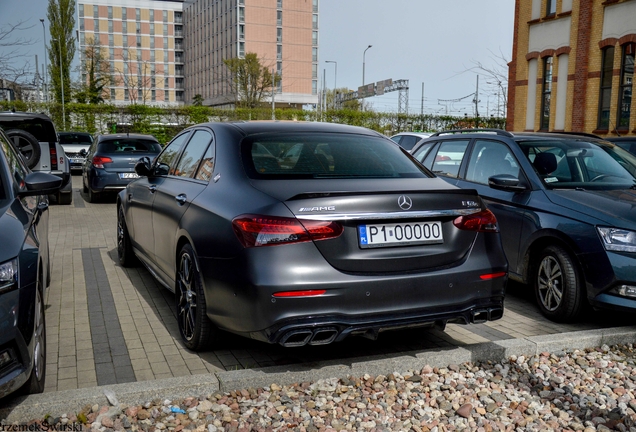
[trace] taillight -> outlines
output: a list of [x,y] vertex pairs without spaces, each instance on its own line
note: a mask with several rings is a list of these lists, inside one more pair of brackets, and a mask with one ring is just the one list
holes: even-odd
[[112,159],[109,157],[98,156],[94,156],[92,160],[92,163],[94,167],[99,168],[104,168],[104,164],[107,163],[112,163]]
[[314,240],[321,240],[338,237],[343,231],[342,226],[336,222],[322,221],[300,221],[294,218],[277,217],[257,215],[241,215],[232,221],[234,230],[240,242],[246,247],[268,246],[293,243],[306,242]]
[[303,291],[291,291],[277,292],[272,295],[275,297],[307,297],[324,295],[326,292],[326,290],[305,290]]
[[50,153],[50,157],[51,169],[53,170],[57,170],[58,166],[57,165],[57,154],[56,147],[54,143],[50,143],[49,145]]
[[455,219],[453,223],[456,227],[462,230],[465,230],[481,232],[499,232],[496,217],[490,210],[486,209],[476,213],[465,216],[461,216]]

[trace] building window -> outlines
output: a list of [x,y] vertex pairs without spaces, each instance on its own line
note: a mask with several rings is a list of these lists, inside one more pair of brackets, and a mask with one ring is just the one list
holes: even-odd
[[277,28],[277,43],[282,43],[282,35],[283,33],[282,28]]
[[[124,20],[122,23],[122,34],[126,35],[127,33],[127,22]],[[123,44],[126,45],[126,38],[124,38]]]
[[317,80],[312,80],[312,95],[317,95],[317,89],[318,83],[317,85]]
[[84,31],[85,30],[84,19],[82,18],[80,18],[80,31]]
[[152,22],[154,21],[154,11],[155,10],[151,9],[149,11],[149,21]]
[[163,36],[168,36],[168,26],[169,25],[165,24],[163,26]]
[[114,44],[114,38],[113,34],[109,34],[108,37],[109,46],[111,46],[111,48]]
[[85,33],[81,32],[80,35],[80,45],[85,45]]
[[150,61],[153,62],[155,61],[155,50],[153,49],[151,50],[150,51]]
[[150,23],[150,34],[153,35],[155,34],[155,27],[154,23]]
[[154,90],[151,90],[151,99],[153,102],[156,101],[156,90],[152,89]]
[[[122,20],[125,21],[127,20],[127,9],[128,8],[124,7],[122,9]],[[125,28],[125,25],[124,26]]]
[[141,34],[141,24],[140,22],[136,22],[136,32],[137,34]]
[[551,16],[556,14],[556,4],[557,0],[546,0],[546,16]]
[[246,25],[242,24],[240,25],[239,26],[239,39],[244,39],[245,37],[245,26]]
[[318,60],[318,49],[315,47],[313,47],[312,50],[312,60],[313,62],[317,62]]
[[315,30],[319,29],[318,28],[318,16],[317,14],[313,14],[312,17],[312,28]]
[[[114,60],[114,48],[109,48],[109,58],[111,61]],[[111,69],[112,71],[112,66],[113,66],[111,62]]]
[[602,55],[602,67],[601,72],[599,109],[597,129],[604,130],[608,130],[609,126],[610,108],[613,72],[614,52],[614,46],[604,48]]
[[111,88],[110,91],[110,98],[111,100],[115,100],[116,98],[116,90],[113,88]]
[[114,21],[110,20],[108,22],[108,32],[112,34],[113,32],[113,22]]
[[278,9],[282,9],[282,0],[277,0],[277,7]]
[[124,89],[124,100],[127,101],[129,100],[129,91],[128,89]]
[[163,40],[163,48],[168,48],[168,39],[164,37]]
[[245,42],[241,41],[240,43],[239,41],[239,57],[244,58],[245,54]]
[[174,14],[174,19],[175,23],[180,24],[184,23],[183,22],[182,12],[175,11]]
[[313,31],[312,34],[312,44],[315,45],[313,46],[318,45],[318,33],[317,31]]
[[108,6],[108,19],[113,19],[113,11],[112,6]]
[[79,4],[79,15],[80,17],[84,17],[84,4]]
[[313,12],[316,13],[318,12],[318,0],[313,0],[312,4],[313,6]]
[[277,13],[277,26],[282,26],[282,11],[278,10]]
[[280,77],[282,77],[282,63],[283,62],[279,61],[277,63],[277,75]]
[[139,49],[141,46],[141,36],[137,35],[139,36],[136,36],[136,44]]
[[[238,10],[238,19],[239,23],[244,23],[245,21],[245,8],[243,7],[239,7]],[[280,13],[279,11],[278,13]]]
[[136,8],[136,21],[140,21],[140,9],[138,8]]
[[313,79],[317,79],[318,75],[318,66],[315,62],[313,65],[312,63],[312,77]]
[[163,10],[162,13],[163,11],[163,22],[166,23],[167,23],[168,19],[168,15],[167,10]]
[[277,45],[277,60],[282,60],[282,45]]
[[155,48],[155,39],[154,37],[150,37],[150,48],[153,49]]
[[98,18],[99,16],[99,7],[96,5],[94,5],[93,8],[93,16],[94,18]]
[[138,97],[138,101],[139,100],[141,101],[144,100],[143,95],[143,91],[140,87],[140,89],[138,89],[137,93]]
[[551,93],[552,85],[552,76],[553,58],[551,56],[544,58],[542,93],[540,127],[541,130],[549,130],[550,112]]
[[618,129],[628,130],[631,112],[632,92],[636,43],[631,42],[624,45],[622,49],[623,57],[622,56],[621,75],[619,93],[618,113],[617,118],[617,125]]

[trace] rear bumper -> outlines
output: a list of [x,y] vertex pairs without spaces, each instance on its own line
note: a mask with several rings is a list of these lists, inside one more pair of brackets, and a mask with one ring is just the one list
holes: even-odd
[[92,191],[98,193],[102,192],[117,191],[125,189],[132,179],[121,179],[118,172],[110,172],[100,169],[91,168],[89,174],[89,179],[88,184]]
[[[482,280],[481,275],[507,271],[508,266],[497,234],[479,234],[471,251],[462,261],[448,268],[409,273],[355,274],[341,272],[328,264],[312,243],[245,249],[243,255],[231,260],[199,258],[207,302],[207,314],[217,326],[229,331],[270,343],[283,343],[290,332],[309,329],[313,333],[315,329],[336,328],[334,340],[340,340],[350,334],[370,331],[374,333],[387,329],[425,325],[441,321],[468,323],[496,319],[502,316],[507,276]],[[277,291],[326,290],[323,295],[304,297],[273,297]]]

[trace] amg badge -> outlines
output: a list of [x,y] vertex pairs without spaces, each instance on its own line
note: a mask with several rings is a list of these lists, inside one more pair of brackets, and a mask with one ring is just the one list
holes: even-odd
[[299,212],[306,212],[325,211],[335,211],[335,206],[321,206],[319,207],[313,207],[301,208],[300,207]]

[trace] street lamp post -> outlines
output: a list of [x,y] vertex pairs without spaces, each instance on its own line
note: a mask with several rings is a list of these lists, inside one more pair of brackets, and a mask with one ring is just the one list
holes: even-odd
[[44,98],[45,102],[48,102],[48,84],[47,73],[48,67],[47,56],[46,47],[47,49],[46,42],[46,35],[45,28],[44,19],[40,19],[43,28],[43,32],[44,40],[43,38],[44,46],[44,58],[45,62],[44,77],[44,90],[43,88]]
[[335,72],[334,85],[334,89],[333,102],[335,108],[336,106],[337,86],[337,61],[325,61],[325,63],[331,63],[335,64]]
[[52,41],[57,41],[59,48],[59,59],[60,75],[61,95],[62,111],[63,119],[62,117],[63,123],[63,130],[66,130],[65,123],[65,103],[64,88],[63,75],[62,52],[62,44],[61,40],[52,38]]
[[362,84],[364,87],[365,81],[365,61],[366,51],[371,48],[372,48],[372,45],[368,45],[368,47],[364,50],[363,55],[363,61],[362,80]]

